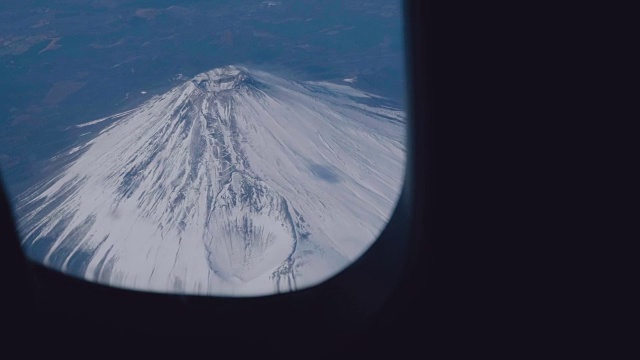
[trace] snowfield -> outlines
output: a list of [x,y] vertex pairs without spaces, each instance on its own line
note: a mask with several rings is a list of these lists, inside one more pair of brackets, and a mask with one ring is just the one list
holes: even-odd
[[[384,100],[345,85],[289,81],[266,73],[230,65],[201,74],[161,96],[155,96],[137,109],[111,116],[120,118],[64,157],[74,155],[55,176],[24,193],[18,205],[19,225],[26,254],[34,260],[62,272],[107,285],[148,291],[227,296],[258,296],[310,287],[338,273],[367,250],[383,229],[395,208],[404,178],[405,154],[405,113],[376,103]],[[77,126],[92,126],[96,121]]]

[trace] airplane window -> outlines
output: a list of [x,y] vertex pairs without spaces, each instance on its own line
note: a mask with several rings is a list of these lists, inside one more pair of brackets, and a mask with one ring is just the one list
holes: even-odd
[[385,227],[396,206],[404,180],[406,155],[405,76],[402,4],[401,0],[162,1],[94,0],[24,1],[6,0],[0,6],[0,167],[14,208],[25,254],[33,261],[72,276],[110,286],[153,292],[226,296],[261,296],[304,289],[333,277],[365,253]]

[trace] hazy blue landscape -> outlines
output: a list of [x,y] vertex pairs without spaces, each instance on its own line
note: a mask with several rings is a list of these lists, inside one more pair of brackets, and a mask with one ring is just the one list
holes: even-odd
[[302,80],[340,81],[357,76],[356,87],[393,99],[401,104],[404,100],[404,73],[401,7],[399,1],[372,0],[342,1],[299,0],[295,1],[195,1],[59,0],[23,1],[5,0],[0,3],[0,149],[0,164],[13,196],[30,185],[30,179],[41,166],[39,162],[67,146],[80,134],[61,131],[72,124],[130,109],[141,102],[178,84],[180,80],[220,66],[239,64],[259,68]]

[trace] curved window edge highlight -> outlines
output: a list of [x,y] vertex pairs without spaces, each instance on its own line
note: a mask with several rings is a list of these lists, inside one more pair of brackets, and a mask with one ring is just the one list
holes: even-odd
[[[405,186],[408,123],[403,100],[379,94],[368,78],[379,76],[366,73],[309,76],[244,59],[188,75],[171,76],[170,86],[151,86],[134,100],[129,90],[115,112],[75,114],[74,119],[28,133],[28,137],[63,134],[64,141],[45,140],[41,144],[21,143],[22,148],[33,146],[36,160],[17,159],[19,166],[1,164],[6,188],[11,199],[23,251],[30,261],[72,277],[107,286],[152,293],[225,297],[262,297],[312,288],[332,279],[362,257],[372,247],[392,217]],[[70,94],[83,91],[79,81],[54,82],[43,101],[57,101],[53,108],[82,108]],[[402,2],[397,1],[401,45],[396,51],[401,87],[406,87]],[[155,17],[136,16],[138,21],[152,22]],[[348,32],[343,24],[330,32]],[[16,173],[26,167],[31,168],[27,175]],[[265,12],[280,4],[265,5]],[[96,101],[97,94],[85,94]]]

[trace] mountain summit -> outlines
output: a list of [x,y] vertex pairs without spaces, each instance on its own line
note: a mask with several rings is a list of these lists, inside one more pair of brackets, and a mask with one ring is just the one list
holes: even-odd
[[404,112],[388,107],[383,99],[340,84],[290,81],[270,74],[231,65],[203,73],[164,94],[153,98],[100,131],[95,137],[57,158],[67,159],[63,169],[23,195],[17,208],[25,252],[31,259],[68,274],[108,285],[150,291],[217,295],[252,296],[291,291],[317,284],[343,269],[374,242],[395,208],[404,176],[405,148]]
[[199,74],[190,81],[203,91],[212,92],[220,92],[220,91],[236,89],[246,83],[250,83],[252,80],[248,72],[246,69],[233,66],[226,66],[228,67],[219,68],[203,73]]

